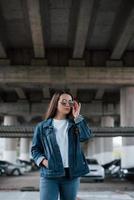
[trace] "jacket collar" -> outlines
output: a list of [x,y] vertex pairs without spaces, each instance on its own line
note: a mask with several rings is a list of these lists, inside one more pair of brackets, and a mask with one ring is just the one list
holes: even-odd
[[43,128],[49,127],[52,126],[52,120],[54,119],[50,118],[48,119],[43,121]]
[[[50,127],[48,128],[52,127],[53,129],[53,124],[52,123],[53,119],[51,118],[48,119],[43,121],[43,128]],[[74,121],[72,119],[68,119],[69,124],[68,128],[70,128],[73,124],[74,126]]]
[[75,124],[73,119],[70,119],[69,117],[68,122],[69,122],[68,129]]

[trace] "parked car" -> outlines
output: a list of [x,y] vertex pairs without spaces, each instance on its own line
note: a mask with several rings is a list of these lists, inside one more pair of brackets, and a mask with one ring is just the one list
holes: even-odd
[[107,169],[108,171],[109,167],[111,167],[113,165],[121,166],[121,159],[116,159],[112,160],[112,161],[102,165],[106,171]]
[[16,163],[17,161],[17,165],[18,164],[24,167],[25,168],[25,172],[28,172],[32,170],[32,165],[31,161],[21,160],[22,159],[17,159]]
[[5,173],[5,172],[4,168],[0,166],[0,176]]
[[30,161],[32,166],[32,171],[38,171],[39,170],[39,166],[37,166],[37,165],[33,159],[31,157]]
[[14,164],[7,161],[1,160],[0,161],[0,167],[4,169],[5,170],[5,174],[8,175],[22,175],[24,173],[25,169],[24,167],[17,164]]
[[105,174],[107,177],[116,178],[121,178],[121,159],[116,159],[112,161],[111,162],[104,165],[103,166],[105,170]]
[[121,174],[122,176],[121,177],[129,180],[134,181],[134,167],[130,167],[132,168],[122,168],[121,170]]
[[105,178],[105,174],[104,169],[98,162],[96,159],[90,159],[88,158],[86,159],[89,167],[90,172],[82,177],[87,178],[89,178],[91,180],[99,181],[103,182]]

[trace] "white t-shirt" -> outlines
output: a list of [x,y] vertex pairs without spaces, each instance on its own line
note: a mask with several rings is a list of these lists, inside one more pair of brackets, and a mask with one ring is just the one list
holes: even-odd
[[61,120],[53,119],[53,124],[55,131],[56,138],[60,151],[63,163],[64,168],[65,167],[66,167],[70,166],[68,164],[68,130],[67,132],[68,126],[68,121],[65,119]]

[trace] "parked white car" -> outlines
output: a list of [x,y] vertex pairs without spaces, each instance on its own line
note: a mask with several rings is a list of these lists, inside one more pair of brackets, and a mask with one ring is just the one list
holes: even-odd
[[85,175],[84,174],[84,178],[88,178],[92,180],[99,181],[103,182],[105,178],[105,173],[104,168],[100,165],[96,159],[90,159],[88,158],[86,159],[89,167],[90,172]]

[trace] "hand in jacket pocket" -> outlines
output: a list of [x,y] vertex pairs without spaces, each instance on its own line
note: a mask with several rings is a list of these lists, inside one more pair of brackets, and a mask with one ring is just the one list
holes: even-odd
[[42,161],[42,165],[43,165],[48,168],[48,160],[47,159],[43,159]]

